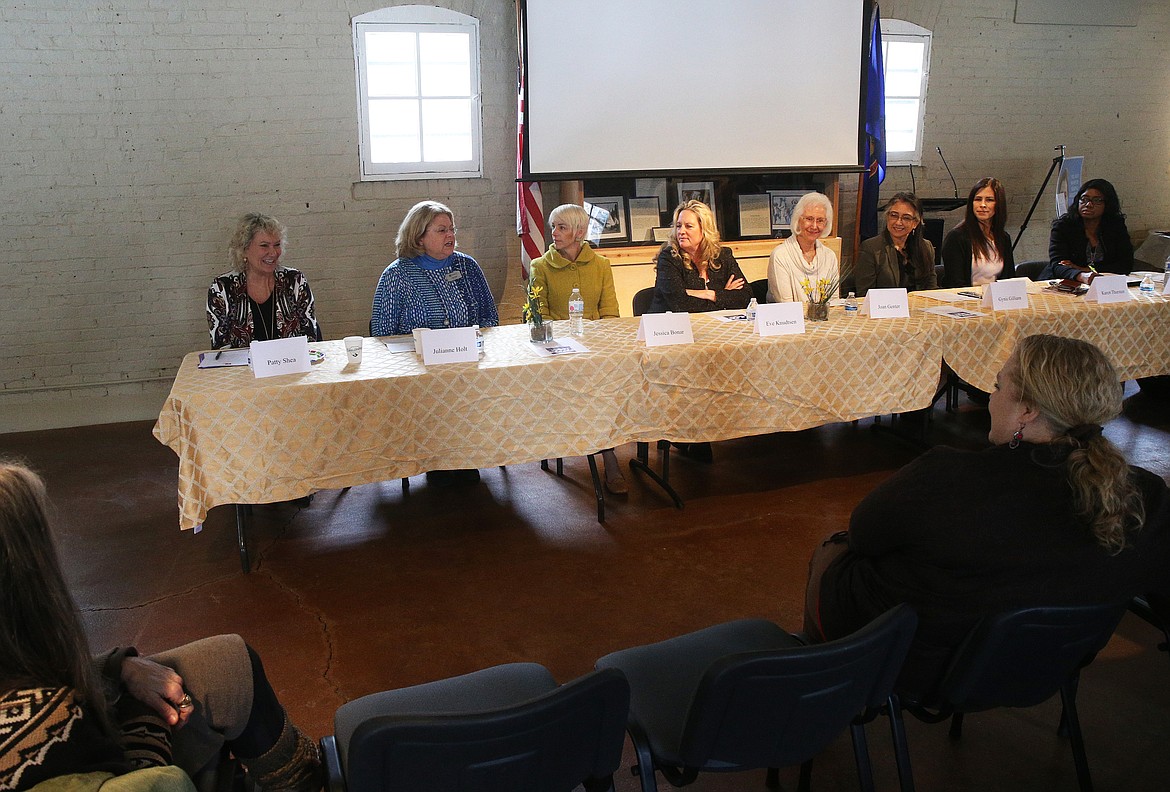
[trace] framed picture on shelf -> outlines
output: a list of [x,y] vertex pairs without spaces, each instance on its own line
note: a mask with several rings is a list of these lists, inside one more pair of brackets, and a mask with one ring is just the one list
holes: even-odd
[[741,238],[761,237],[766,238],[771,236],[772,230],[770,219],[770,196],[766,193],[761,194],[747,194],[738,196],[739,210],[739,226]]
[[793,211],[798,201],[808,191],[804,190],[769,190],[768,194],[770,199],[770,222],[772,232],[785,231],[790,229]]
[[715,199],[715,185],[713,181],[704,181],[702,182],[681,182],[677,183],[678,203],[680,204],[688,200],[698,200],[706,204],[717,216],[717,209]]
[[611,240],[623,240],[627,238],[624,199],[619,196],[607,196],[605,197],[593,197],[585,199],[584,206],[590,217],[589,229],[587,233],[587,239],[604,241]]
[[655,197],[633,197],[628,200],[629,216],[630,241],[634,243],[654,242],[653,229],[659,226],[661,221],[659,199]]
[[635,195],[642,197],[657,197],[659,201],[659,207],[660,211],[664,210],[668,205],[667,179],[663,178],[639,178],[635,180]]

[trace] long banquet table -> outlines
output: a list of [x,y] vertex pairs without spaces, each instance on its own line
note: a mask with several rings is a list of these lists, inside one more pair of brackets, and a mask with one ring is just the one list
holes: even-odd
[[199,527],[214,505],[280,502],[319,491],[405,477],[435,469],[497,466],[587,453],[633,441],[714,441],[924,408],[932,402],[944,360],[965,380],[987,391],[1019,336],[1043,332],[1083,338],[1100,345],[1126,379],[1170,372],[1170,299],[1133,292],[1134,301],[1099,306],[1062,294],[1030,293],[1030,308],[959,320],[927,313],[921,309],[943,304],[912,293],[910,319],[847,318],[841,308],[832,308],[829,321],[807,323],[805,334],[760,339],[744,322],[728,323],[704,314],[692,314],[695,344],[649,348],[636,339],[638,319],[620,318],[588,323],[584,343],[590,352],[546,358],[535,354],[524,324],[485,329],[485,355],[479,362],[425,367],[414,353],[391,353],[378,339],[366,338],[361,365],[349,366],[340,340],[310,345],[326,354],[308,373],[256,379],[247,368],[198,369],[198,352],[186,355],[153,433],[179,456],[179,522],[182,529]]

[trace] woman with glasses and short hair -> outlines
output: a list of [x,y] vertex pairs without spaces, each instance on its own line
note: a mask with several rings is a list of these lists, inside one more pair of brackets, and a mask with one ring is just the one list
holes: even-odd
[[898,192],[888,202],[884,210],[886,226],[878,236],[866,240],[861,244],[855,272],[855,288],[857,296],[863,296],[872,288],[905,288],[909,291],[935,289],[938,285],[934,266],[935,252],[932,244],[921,236],[922,211],[920,202],[913,192]]
[[969,193],[964,221],[949,232],[943,241],[942,254],[944,269],[944,287],[951,288],[985,284],[998,280],[1011,279],[1015,274],[1014,259],[1010,237],[1005,230],[1007,209],[1005,189],[998,179],[986,177],[977,182]]
[[1092,179],[1085,183],[1070,202],[1067,213],[1053,222],[1050,236],[1049,263],[1041,275],[1041,279],[1070,279],[1088,283],[1096,273],[1128,274],[1134,266],[1134,251],[1117,192],[1111,183],[1103,179]]
[[396,260],[385,269],[378,282],[373,300],[371,330],[373,336],[410,334],[415,328],[441,329],[477,325],[483,327],[499,325],[496,305],[481,269],[473,258],[456,250],[456,228],[451,209],[439,202],[423,201],[410,208],[399,229],[396,240]]
[[833,206],[829,198],[820,192],[810,192],[801,197],[793,209],[791,224],[792,234],[773,250],[769,260],[768,277],[768,302],[807,302],[808,298],[802,283],[815,284],[819,281],[838,281],[840,276],[837,254],[820,240],[830,235],[833,224]]

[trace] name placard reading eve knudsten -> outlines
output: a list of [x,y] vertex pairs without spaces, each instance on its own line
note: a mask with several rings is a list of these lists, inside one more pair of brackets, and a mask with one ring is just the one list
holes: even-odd
[[476,327],[459,327],[434,330],[425,328],[420,332],[423,362],[426,366],[462,362],[478,362]]
[[860,312],[874,319],[883,318],[909,318],[908,296],[906,288],[878,288],[868,290],[862,305]]
[[307,338],[302,336],[263,341],[253,341],[250,345],[250,363],[255,377],[261,378],[291,373],[304,373],[309,371],[311,366]]
[[640,321],[637,339],[645,341],[647,347],[681,344],[692,344],[694,340],[690,315],[686,313],[668,313],[657,314],[644,314]]
[[1083,296],[1086,302],[1096,302],[1100,304],[1130,301],[1132,297],[1128,289],[1126,275],[1100,275],[1091,281],[1088,292]]
[[758,306],[755,329],[761,337],[794,334],[801,334],[805,333],[804,302],[785,302],[783,303],[767,303]]
[[1022,309],[1027,308],[1029,304],[1027,289],[1028,278],[999,281],[994,281],[983,286],[983,295],[982,306],[991,308],[996,311]]

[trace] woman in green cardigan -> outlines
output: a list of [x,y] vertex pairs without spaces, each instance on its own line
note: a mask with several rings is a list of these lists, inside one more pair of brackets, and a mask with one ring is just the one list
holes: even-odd
[[541,287],[539,295],[541,315],[552,320],[568,320],[568,301],[573,289],[579,288],[584,302],[584,318],[590,320],[617,317],[619,313],[611,266],[607,258],[596,253],[585,240],[590,217],[580,205],[566,204],[557,207],[550,214],[549,223],[553,241],[546,253],[532,263],[532,284]]
[[[544,255],[532,262],[532,285],[539,288],[538,296],[541,315],[547,319],[568,320],[568,301],[574,288],[579,289],[584,303],[584,318],[590,320],[619,317],[619,313],[611,267],[607,258],[597,254],[585,240],[589,224],[589,215],[580,205],[564,204],[554,209],[548,218],[553,241]],[[624,494],[629,491],[614,451],[611,447],[602,451],[605,472],[604,485],[611,494]]]

